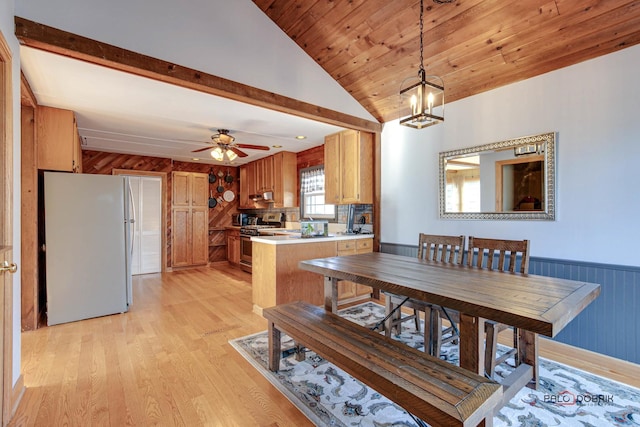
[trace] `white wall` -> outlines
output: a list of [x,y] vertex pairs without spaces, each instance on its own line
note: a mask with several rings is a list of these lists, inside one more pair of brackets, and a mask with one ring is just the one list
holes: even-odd
[[116,0],[15,0],[17,16],[127,49],[283,95],[370,120],[375,120],[361,105],[283,32],[250,0],[152,0],[142,1]]
[[[13,1],[0,1],[0,30],[11,49],[13,57],[13,68],[12,72],[13,84],[13,161],[13,175],[14,179],[13,194],[13,259],[20,269],[21,263],[20,253],[21,249],[20,233],[21,223],[20,207],[21,203],[20,190],[20,152],[20,75],[18,42],[14,35],[14,24]],[[19,270],[13,277],[13,366],[12,385],[16,382],[20,375],[21,359],[21,284]]]
[[[386,123],[382,135],[382,169],[381,240],[388,243],[417,244],[417,233],[424,232],[439,234],[460,234],[512,239],[531,239],[531,256],[635,266],[640,265],[637,246],[639,240],[640,184],[640,86],[637,77],[640,66],[640,45],[446,105],[445,123],[422,130],[414,130],[398,126],[397,121]],[[438,152],[551,131],[557,132],[556,172],[556,221],[487,221],[443,220],[438,218]]]

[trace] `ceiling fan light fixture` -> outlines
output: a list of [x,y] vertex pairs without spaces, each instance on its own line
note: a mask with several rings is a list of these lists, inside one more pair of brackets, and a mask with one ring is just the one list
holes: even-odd
[[218,133],[211,136],[212,141],[216,143],[228,145],[231,144],[235,141],[235,137],[229,135],[229,130],[225,129],[218,129]]
[[420,0],[420,65],[417,78],[415,77],[408,78],[403,81],[400,91],[400,113],[399,124],[418,129],[425,128],[444,121],[444,82],[439,76],[427,76],[424,68],[423,49],[423,0]]
[[230,149],[227,149],[225,153],[229,161],[234,161],[238,156],[235,152]]
[[216,147],[211,151],[211,155],[215,160],[219,161],[223,161],[224,159],[224,153],[220,147]]

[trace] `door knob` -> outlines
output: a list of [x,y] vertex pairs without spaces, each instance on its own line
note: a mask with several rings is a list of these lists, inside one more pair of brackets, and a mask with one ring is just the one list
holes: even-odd
[[6,260],[5,260],[0,268],[0,272],[4,272],[7,271],[11,273],[16,273],[17,271],[17,265],[14,263],[9,264]]

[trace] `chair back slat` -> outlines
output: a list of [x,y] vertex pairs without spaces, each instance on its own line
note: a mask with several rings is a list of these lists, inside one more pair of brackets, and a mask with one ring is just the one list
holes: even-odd
[[[529,240],[507,240],[480,238],[470,236],[467,255],[467,265],[471,267],[484,268],[492,270],[516,272],[517,271],[524,274],[528,273],[529,261]],[[517,259],[520,255],[520,268],[516,270]],[[498,257],[497,267],[494,267],[496,253]]]
[[463,260],[465,235],[455,236],[433,235],[419,233],[418,258],[439,262],[461,265]]

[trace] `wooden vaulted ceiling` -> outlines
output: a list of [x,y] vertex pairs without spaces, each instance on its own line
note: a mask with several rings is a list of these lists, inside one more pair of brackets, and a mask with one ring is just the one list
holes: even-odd
[[[636,0],[456,0],[448,4],[439,4],[431,0],[424,0],[424,63],[427,73],[443,77],[446,89],[446,101],[450,102],[590,59],[640,43],[640,2]],[[416,76],[419,64],[419,0],[253,0],[283,31],[303,49],[375,117],[381,122],[398,119],[398,93],[404,78]]]

